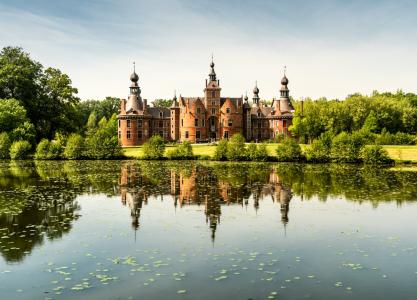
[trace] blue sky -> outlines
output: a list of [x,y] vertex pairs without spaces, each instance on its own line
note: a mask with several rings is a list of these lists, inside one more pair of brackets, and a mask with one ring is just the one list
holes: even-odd
[[267,99],[278,97],[283,65],[287,66],[291,92],[294,97],[313,97],[344,98],[347,94],[355,92],[369,93],[376,89],[381,91],[402,89],[411,92],[417,92],[417,3],[413,1],[324,1],[280,1],[276,0],[246,1],[158,0],[82,1],[0,0],[0,47],[11,45],[21,46],[44,65],[57,67],[69,74],[83,99],[104,97],[109,95],[123,98],[127,96],[132,62],[136,62],[143,94],[149,100],[172,97],[174,89],[185,96],[201,96],[209,69],[210,56],[214,53],[217,73],[225,96],[239,96],[248,90],[249,97],[257,79],[261,97]]

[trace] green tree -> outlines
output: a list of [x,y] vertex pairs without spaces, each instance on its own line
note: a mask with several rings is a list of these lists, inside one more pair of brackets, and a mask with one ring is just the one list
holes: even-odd
[[246,159],[245,138],[244,139],[243,135],[238,133],[239,134],[234,134],[229,141],[227,147],[227,159],[231,161],[247,160]]
[[164,155],[165,149],[165,144],[164,140],[161,136],[157,135],[153,135],[146,143],[145,142],[142,148],[143,150],[143,158],[147,159],[156,160],[162,159]]
[[352,163],[360,161],[361,157],[360,158],[360,153],[364,145],[364,141],[360,134],[356,133],[351,135],[345,132],[343,132],[333,138],[332,145],[331,156],[333,161],[337,162]]
[[172,105],[173,101],[172,99],[157,99],[153,101],[154,108],[155,107],[166,107],[168,108]]
[[9,151],[11,144],[10,138],[6,132],[2,132],[1,134],[0,132],[0,159],[6,159],[10,158],[10,153]]
[[24,140],[29,142],[33,145],[35,145],[36,133],[35,128],[33,124],[27,121],[26,121],[18,127],[14,129],[11,131],[10,136],[13,141],[15,141]]
[[361,150],[361,157],[364,163],[367,164],[373,165],[384,164],[388,164],[392,163],[392,159],[389,157],[388,152],[379,145],[373,145],[365,147]]
[[18,127],[23,123],[28,121],[25,108],[21,105],[19,101],[15,99],[0,99],[0,131],[6,132],[10,132],[14,129]]
[[28,158],[29,155],[32,147],[30,143],[26,141],[14,141],[10,148],[10,158],[13,160],[20,160]]
[[262,143],[258,145],[252,142],[252,143],[249,144],[246,150],[247,156],[249,160],[254,161],[267,161],[269,158],[268,151],[267,153],[267,148],[265,143]]
[[68,137],[67,141],[63,155],[66,159],[74,160],[75,159],[79,159],[83,158],[84,150],[84,140],[82,136],[78,134],[72,134]]
[[194,158],[192,146],[190,142],[186,141],[185,141],[173,149],[169,151],[168,150],[167,157],[170,159],[192,159]]
[[220,140],[217,144],[217,145],[215,149],[214,157],[213,158],[218,161],[222,161],[227,160],[227,156],[228,142],[227,140]]
[[301,161],[303,158],[303,156],[300,145],[293,139],[291,138],[286,138],[282,143],[277,146],[276,151],[276,156],[278,161],[283,162],[292,162]]

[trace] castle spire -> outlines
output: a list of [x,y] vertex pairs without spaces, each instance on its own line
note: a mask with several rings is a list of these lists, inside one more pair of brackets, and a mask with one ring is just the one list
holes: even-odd
[[212,57],[210,65],[211,70],[209,74],[210,81],[216,81],[216,74],[214,68],[215,64],[214,63],[213,53],[212,56]]
[[253,90],[253,95],[254,93],[252,100],[253,100],[253,104],[257,106],[259,106],[259,99],[260,101],[259,94],[259,89],[257,85],[257,80],[255,83],[255,86]]

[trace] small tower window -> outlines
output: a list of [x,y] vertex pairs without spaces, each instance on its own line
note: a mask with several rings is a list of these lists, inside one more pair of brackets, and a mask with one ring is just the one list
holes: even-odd
[[127,135],[127,139],[131,139],[131,132],[129,131],[126,132]]
[[231,113],[231,111],[230,107],[227,107],[226,109],[226,113],[229,114]]
[[214,102],[213,100],[211,104],[213,105],[211,106],[213,106],[217,105],[216,104],[215,100]]
[[189,132],[187,131],[185,131],[185,138],[188,139],[189,137]]
[[216,114],[216,109],[214,108],[212,108],[211,112],[212,114]]
[[215,98],[216,94],[215,96],[215,91],[212,91],[212,98]]
[[257,115],[259,116],[257,117],[261,117],[261,113],[259,111]]
[[202,127],[205,127],[205,119],[202,119]]
[[159,112],[159,117],[162,118],[163,116],[163,112]]
[[118,122],[118,126],[120,129],[121,122],[119,118]]
[[130,128],[131,126],[131,121],[129,118],[127,121],[127,128]]
[[184,126],[183,121],[183,119],[181,119],[181,127],[183,127]]
[[231,119],[228,120],[228,125],[229,127],[233,126],[233,120]]
[[198,119],[195,119],[195,127],[198,127]]
[[118,134],[119,139],[121,139],[121,131],[119,131]]

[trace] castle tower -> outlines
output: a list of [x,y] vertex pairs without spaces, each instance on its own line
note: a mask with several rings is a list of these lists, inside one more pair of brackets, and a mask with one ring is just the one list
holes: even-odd
[[289,81],[287,77],[286,76],[286,66],[284,69],[284,75],[282,79],[281,80],[280,99],[279,98],[280,103],[279,104],[279,108],[282,113],[289,112],[291,112],[293,109],[291,102],[290,102],[288,85]]
[[221,89],[219,85],[219,81],[217,78],[214,68],[215,65],[212,57],[210,68],[209,78],[206,82],[206,86],[204,90],[205,94],[205,107],[207,112],[206,117],[207,118],[206,123],[208,126],[208,138],[212,139],[216,139],[220,138],[219,130],[220,126],[220,109],[221,105],[220,100],[220,95]]
[[139,77],[137,73],[135,71],[135,63],[133,64],[134,68],[133,72],[130,77],[131,83],[131,84],[129,88],[130,90],[130,94],[128,100],[126,104],[126,112],[128,113],[132,111],[139,112],[139,111],[143,111],[144,108],[142,99],[140,95],[141,94],[141,90],[138,84]]
[[180,132],[179,128],[180,122],[180,109],[178,101],[177,102],[176,92],[174,92],[174,95],[172,104],[170,108],[171,118],[171,123],[170,134],[171,140],[175,141],[180,139]]
[[244,129],[244,134],[246,141],[250,141],[251,139],[251,129],[251,108],[249,104],[248,99],[247,92],[244,98],[243,110],[244,116],[244,121],[243,125]]
[[259,89],[257,86],[257,82],[256,81],[255,86],[253,90],[253,94],[254,94],[252,99],[253,101],[253,106],[259,107],[260,106]]

